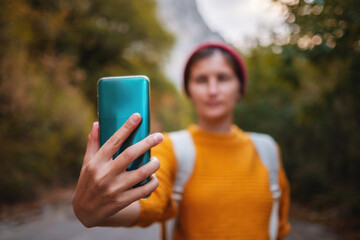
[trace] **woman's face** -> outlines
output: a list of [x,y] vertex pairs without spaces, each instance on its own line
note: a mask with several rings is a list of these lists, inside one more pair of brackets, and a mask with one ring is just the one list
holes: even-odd
[[215,52],[213,55],[195,62],[190,69],[189,81],[188,86],[190,97],[195,106],[198,117],[211,121],[231,116],[237,102],[240,98],[240,83],[231,65],[223,56],[220,52]]

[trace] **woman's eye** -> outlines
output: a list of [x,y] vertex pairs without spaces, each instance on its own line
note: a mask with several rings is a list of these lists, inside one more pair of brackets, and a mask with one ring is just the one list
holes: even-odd
[[221,81],[226,81],[230,80],[230,77],[228,75],[222,74],[218,76],[218,80]]
[[204,77],[200,77],[196,78],[196,83],[206,83],[207,79]]

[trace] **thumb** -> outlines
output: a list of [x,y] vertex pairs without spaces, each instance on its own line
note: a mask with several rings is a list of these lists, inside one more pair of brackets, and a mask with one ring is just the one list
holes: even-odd
[[84,160],[83,165],[88,163],[93,157],[96,154],[99,149],[99,124],[98,122],[94,122],[93,125],[93,127],[88,137],[88,139],[86,151],[84,158]]

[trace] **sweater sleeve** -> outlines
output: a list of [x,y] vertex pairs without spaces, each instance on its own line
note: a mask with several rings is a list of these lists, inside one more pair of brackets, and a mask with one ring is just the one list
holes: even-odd
[[[290,190],[289,183],[288,181],[283,167],[281,161],[280,161],[279,182],[280,187],[281,191],[281,196],[279,202],[279,220],[278,239],[282,239],[286,237],[286,235],[290,232],[291,228],[291,226],[288,220],[289,209],[290,203]],[[279,148],[279,152],[280,154],[280,150]]]
[[158,178],[159,184],[158,188],[153,192],[149,198],[140,200],[140,214],[135,224],[136,225],[144,227],[149,225],[155,222],[161,222],[166,220],[175,216],[177,209],[175,203],[172,198],[172,190],[173,184],[175,180],[177,166],[171,140],[167,134],[164,134],[164,139],[162,143],[155,147],[151,151],[151,155],[157,157],[160,162],[160,169],[155,173],[157,178]]

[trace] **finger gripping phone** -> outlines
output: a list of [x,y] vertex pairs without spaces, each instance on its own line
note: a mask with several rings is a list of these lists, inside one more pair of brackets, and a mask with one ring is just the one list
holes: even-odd
[[[140,141],[149,135],[150,123],[150,94],[149,79],[145,76],[140,75],[136,76],[106,77],[100,79],[98,82],[98,110],[100,130],[100,147],[127,121],[132,114],[137,112],[141,115],[142,119],[139,125],[131,134],[120,147],[113,157],[113,160],[128,147]],[[126,170],[129,171],[134,170],[149,162],[150,156],[150,150],[133,161]],[[150,177],[134,186],[135,187],[141,186],[150,181]]]

